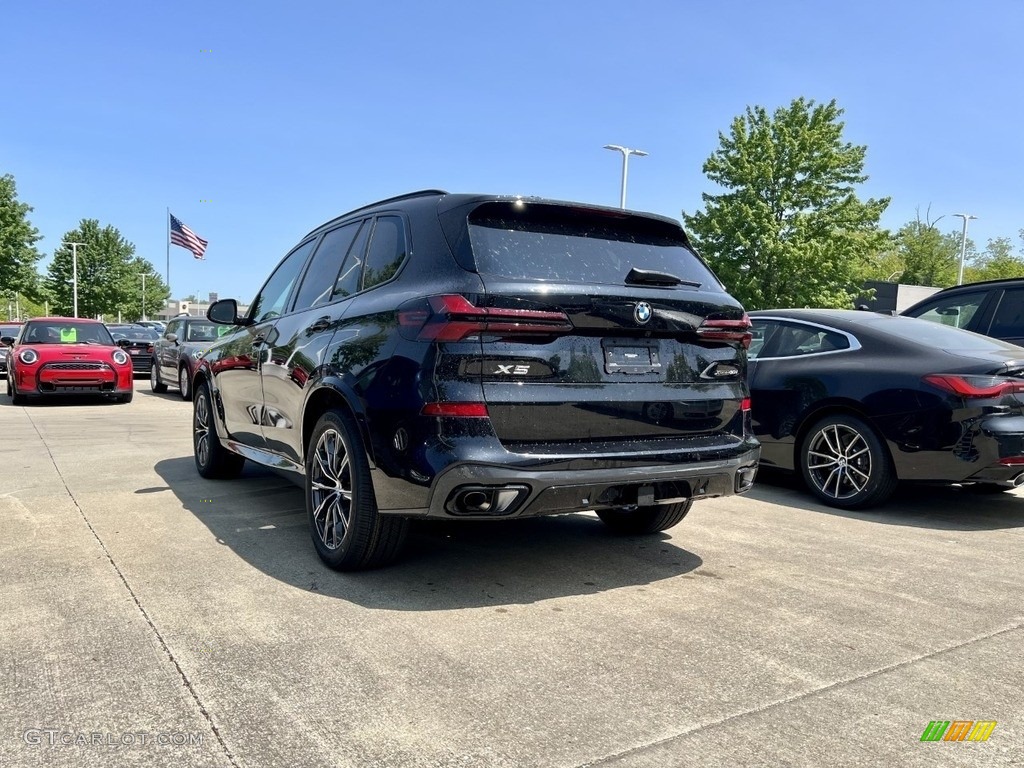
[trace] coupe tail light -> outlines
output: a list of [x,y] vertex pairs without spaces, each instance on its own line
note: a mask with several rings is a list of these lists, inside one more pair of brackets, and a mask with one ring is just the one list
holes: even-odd
[[719,319],[711,318],[705,319],[696,331],[701,339],[711,341],[738,342],[745,349],[749,348],[752,340],[752,325],[748,316],[745,312],[741,319]]
[[987,399],[1000,398],[1004,396],[1024,393],[1024,380],[1006,378],[1002,377],[941,374],[933,374],[923,377],[923,381],[945,391],[967,399]]
[[449,294],[414,300],[399,308],[399,326],[404,337],[424,341],[458,341],[473,335],[488,334],[503,336],[558,334],[572,330],[572,325],[565,313],[556,311],[478,307],[461,295]]

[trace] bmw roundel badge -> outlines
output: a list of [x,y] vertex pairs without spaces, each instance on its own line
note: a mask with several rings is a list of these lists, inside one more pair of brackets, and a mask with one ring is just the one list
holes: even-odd
[[652,318],[652,309],[649,303],[645,302],[638,302],[635,308],[634,317],[638,324],[645,324]]

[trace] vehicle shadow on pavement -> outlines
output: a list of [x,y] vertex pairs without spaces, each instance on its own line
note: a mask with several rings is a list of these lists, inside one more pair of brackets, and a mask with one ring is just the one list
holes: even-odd
[[[304,590],[342,599],[370,608],[417,611],[524,604],[566,596],[598,593],[624,587],[636,587],[687,574],[703,565],[701,557],[676,545],[668,533],[631,537],[613,536],[596,517],[583,514],[508,521],[414,522],[402,557],[396,564],[382,569],[355,573],[337,573],[324,566],[315,553],[307,525],[303,491],[277,475],[248,463],[240,480],[212,481],[199,478],[191,456],[159,461],[154,468],[182,504],[208,528],[216,540],[260,571]],[[685,519],[673,533],[685,537]],[[136,493],[151,493],[159,489],[141,488]]]
[[[111,396],[95,395],[67,395],[49,394],[41,396],[31,396],[26,406],[17,405],[18,408],[25,407],[31,408],[46,407],[58,407],[92,405],[124,405],[115,401]],[[8,406],[15,407],[11,397],[0,393],[0,407]]]
[[836,516],[875,522],[880,524],[951,530],[995,530],[1024,527],[1024,498],[1012,492],[985,494],[961,486],[902,483],[887,503],[879,507],[860,511],[845,510],[829,507],[816,501],[805,488],[800,478],[790,473],[762,469],[758,474],[756,484],[746,495],[758,500]]

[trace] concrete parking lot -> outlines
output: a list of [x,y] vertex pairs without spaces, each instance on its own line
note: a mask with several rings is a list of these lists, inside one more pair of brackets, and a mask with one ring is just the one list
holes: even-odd
[[[979,497],[959,488],[910,488],[878,512],[851,514],[820,507],[790,483],[760,484],[749,496],[700,502],[682,524],[663,536],[619,539],[588,515],[494,524],[438,524],[417,528],[405,559],[393,568],[343,575],[321,567],[308,538],[301,490],[254,466],[235,482],[202,481],[191,462],[190,407],[174,394],[153,395],[142,380],[132,405],[49,403],[21,408],[0,397],[0,766],[720,766],[753,765],[824,766],[1024,765],[1024,496]],[[920,736],[931,720],[996,720],[989,741],[923,743]]]

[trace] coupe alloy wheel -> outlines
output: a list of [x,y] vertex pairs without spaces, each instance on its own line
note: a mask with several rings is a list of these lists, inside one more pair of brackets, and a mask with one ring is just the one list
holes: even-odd
[[806,459],[806,467],[811,480],[823,494],[837,500],[849,499],[865,491],[872,479],[872,460],[871,449],[862,434],[848,425],[833,423],[827,425],[813,436],[808,445]]
[[320,540],[327,549],[334,550],[341,546],[348,532],[351,522],[353,495],[352,476],[348,452],[341,434],[333,429],[328,429],[320,436],[315,449],[312,466],[311,484],[313,508],[313,523]]

